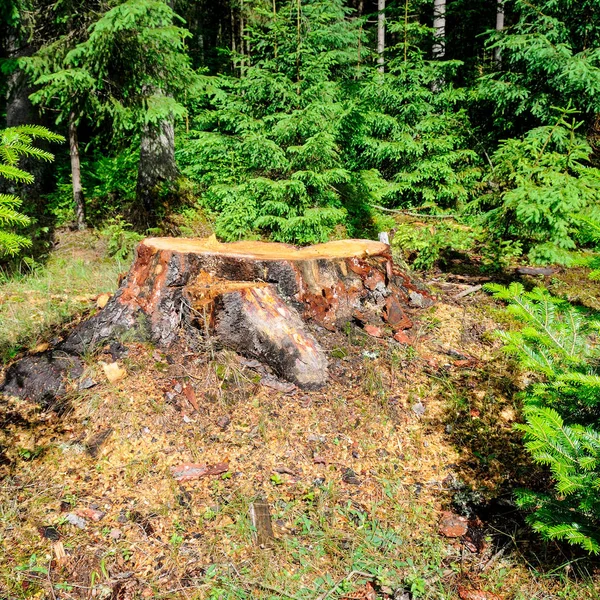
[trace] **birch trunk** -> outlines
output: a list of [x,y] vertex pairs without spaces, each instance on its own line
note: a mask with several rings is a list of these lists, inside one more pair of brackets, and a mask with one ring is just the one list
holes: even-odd
[[383,74],[384,70],[384,62],[385,40],[385,16],[386,0],[378,0],[378,15],[377,38],[377,50],[378,56],[377,60],[378,66],[378,71]]
[[81,230],[86,229],[85,206],[84,194],[81,179],[81,169],[76,119],[75,113],[71,112],[69,116],[68,132],[70,156],[72,181],[73,198],[76,216],[77,229]]
[[[496,31],[499,32],[503,31],[504,27],[504,0],[497,0],[496,26]],[[501,52],[499,48],[495,48],[494,53],[494,58],[497,63],[501,65]]]
[[435,41],[433,47],[433,59],[442,59],[445,55],[445,45],[446,11],[446,0],[434,0],[434,5],[433,24]]

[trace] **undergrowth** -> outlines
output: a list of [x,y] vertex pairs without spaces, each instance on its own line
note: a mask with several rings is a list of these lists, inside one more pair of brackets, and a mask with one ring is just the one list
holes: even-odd
[[11,360],[20,352],[47,341],[60,332],[61,328],[92,308],[97,295],[106,292],[112,292],[117,286],[118,274],[127,267],[118,260],[105,256],[105,246],[94,234],[72,235],[70,241],[53,253],[45,264],[34,263],[18,272],[9,274],[0,273],[0,361],[5,362]]
[[600,374],[598,370],[599,358],[596,340],[600,325],[597,313],[579,309],[539,288],[527,292],[521,284],[514,283],[507,287],[489,284],[486,288],[498,298],[509,303],[508,311],[524,325],[519,331],[499,332],[507,351],[516,357],[524,369],[532,374],[533,380],[520,396],[524,406],[525,423],[515,426],[524,434],[526,447],[536,462],[546,466],[551,473],[553,489],[540,491],[522,490],[517,492],[518,505],[529,513],[528,522],[542,537],[552,540],[565,540],[594,554],[600,553],[600,503],[597,498],[600,487]]

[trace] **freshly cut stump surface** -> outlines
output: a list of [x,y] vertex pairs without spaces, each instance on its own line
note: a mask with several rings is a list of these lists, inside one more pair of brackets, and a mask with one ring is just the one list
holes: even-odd
[[277,375],[305,388],[319,387],[327,381],[327,359],[318,341],[309,330],[307,322],[332,332],[351,320],[382,327],[389,336],[411,327],[412,323],[405,310],[408,305],[422,307],[432,303],[430,297],[393,264],[389,245],[371,240],[342,240],[301,248],[279,243],[253,242],[220,243],[213,237],[204,239],[166,238],[148,238],[138,245],[135,259],[125,280],[103,310],[78,326],[58,348],[63,353],[78,355],[91,351],[100,344],[131,331],[162,346],[174,344],[182,329],[193,329],[203,335],[214,336],[223,346],[267,364]]

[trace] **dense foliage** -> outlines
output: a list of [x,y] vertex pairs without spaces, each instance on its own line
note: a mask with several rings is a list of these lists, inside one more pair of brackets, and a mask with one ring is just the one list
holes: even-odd
[[[34,141],[38,139],[58,142],[63,140],[62,136],[55,134],[40,126],[32,125],[17,126],[0,131],[0,179],[16,184],[32,184],[34,179],[31,174],[19,167],[19,160],[24,157],[31,157],[39,160],[50,161],[54,158],[53,154],[34,145]],[[22,203],[21,198],[13,193],[0,193],[0,257],[13,256],[18,254],[22,250],[31,246],[31,240],[17,230],[31,224],[31,218],[19,211]]]
[[600,501],[598,497],[600,482],[600,373],[598,369],[598,350],[594,338],[600,328],[597,315],[587,315],[564,301],[557,299],[541,288],[526,292],[521,284],[513,283],[507,288],[497,285],[486,286],[497,298],[507,301],[509,312],[524,324],[521,330],[501,333],[506,350],[517,357],[524,368],[539,377],[522,394],[526,423],[517,427],[524,433],[526,446],[536,461],[549,467],[554,480],[554,493],[521,490],[517,495],[520,507],[530,512],[528,520],[532,527],[546,538],[566,540],[596,554],[600,553]]
[[569,263],[569,252],[576,249],[582,240],[580,216],[593,211],[600,205],[600,170],[590,165],[592,150],[588,142],[578,131],[580,124],[561,115],[554,124],[531,129],[521,138],[514,138],[502,141],[493,157],[494,166],[489,175],[496,191],[478,199],[485,224],[491,237],[498,240],[515,239],[527,253],[532,262]]
[[[138,236],[150,231],[175,234],[193,231],[193,222],[210,222],[220,240],[270,239],[307,245],[336,237],[375,236],[379,230],[393,230],[393,244],[419,269],[429,269],[455,252],[470,252],[484,269],[499,269],[516,262],[592,265],[600,274],[600,153],[600,13],[595,0],[514,0],[498,3],[479,0],[448,0],[445,33],[433,18],[433,0],[388,1],[381,21],[376,0],[82,0],[11,0],[0,9],[0,91],[6,124],[0,143],[0,174],[11,179],[14,188],[0,197],[0,251],[4,260],[28,247],[32,220],[41,216],[57,225],[95,226],[104,231],[113,254],[124,256]],[[498,292],[530,327],[505,339],[527,366],[545,379],[527,390],[526,440],[533,457],[551,467],[558,493],[520,496],[535,528],[547,537],[566,539],[597,552],[598,508],[588,488],[596,490],[595,350],[578,321],[587,318],[541,293],[512,289]],[[22,158],[50,159],[50,154],[31,145],[34,137],[56,140],[40,124],[62,133],[68,141],[58,153],[56,169],[31,176]],[[565,335],[576,340],[566,354],[556,345]],[[18,184],[37,185],[37,194],[18,194]],[[569,514],[582,516],[577,526],[563,518]]]
[[[75,204],[86,199],[88,217],[95,225],[118,213],[139,225],[147,222],[134,217],[141,209],[162,217],[181,206],[189,213],[190,204],[214,217],[217,236],[227,240],[264,237],[295,243],[311,243],[335,236],[370,234],[383,222],[379,206],[429,214],[449,213],[473,233],[461,237],[463,246],[474,245],[500,267],[504,257],[526,256],[530,261],[568,263],[577,248],[595,248],[596,242],[580,232],[580,215],[593,210],[598,201],[598,172],[594,166],[595,120],[600,111],[600,24],[591,0],[574,5],[568,0],[516,1],[505,6],[506,27],[495,31],[490,10],[466,10],[448,0],[451,29],[445,46],[435,41],[429,1],[415,0],[386,7],[386,43],[381,57],[376,52],[375,2],[307,0],[227,2],[193,6],[183,1],[171,5],[163,0],[87,1],[77,16],[62,2],[52,19],[41,0],[26,0],[14,5],[1,23],[14,40],[5,47],[4,71],[24,70],[31,84],[30,97],[58,125],[69,129],[71,167],[61,161],[60,176],[49,210],[60,220],[70,219],[69,174],[71,170]],[[416,265],[429,266],[443,251],[443,244]],[[30,40],[36,25],[42,31],[33,49]],[[143,186],[156,188],[152,200]],[[441,231],[450,224],[432,225]]]
[[[309,243],[325,241],[337,224],[347,223],[349,197],[346,188],[353,183],[353,174],[342,158],[343,120],[347,112],[347,95],[340,81],[355,70],[359,35],[356,24],[344,19],[346,11],[341,0],[312,2],[305,9],[305,22],[298,30],[287,16],[295,3],[286,4],[266,25],[258,24],[248,32],[249,40],[256,48],[254,63],[245,67],[244,77],[206,77],[203,82],[202,104],[195,113],[191,129],[178,153],[185,173],[200,184],[205,205],[217,211],[216,233],[227,241],[265,233],[278,241]],[[269,39],[275,30],[281,38],[277,45]]]

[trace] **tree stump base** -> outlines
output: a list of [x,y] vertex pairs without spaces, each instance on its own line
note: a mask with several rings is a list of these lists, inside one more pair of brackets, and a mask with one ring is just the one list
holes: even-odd
[[193,328],[203,335],[215,337],[223,346],[267,364],[278,376],[304,388],[321,387],[327,380],[327,359],[319,343],[307,327],[308,322],[332,332],[352,320],[381,326],[390,335],[411,327],[412,323],[405,310],[408,305],[423,307],[432,303],[431,297],[393,264],[388,244],[368,240],[343,240],[302,248],[279,243],[253,242],[219,243],[214,237],[205,239],[149,238],[139,244],[131,269],[119,289],[103,309],[77,327],[57,349],[68,355],[81,355],[126,332],[135,331],[138,337],[166,347],[174,343],[183,328]]

